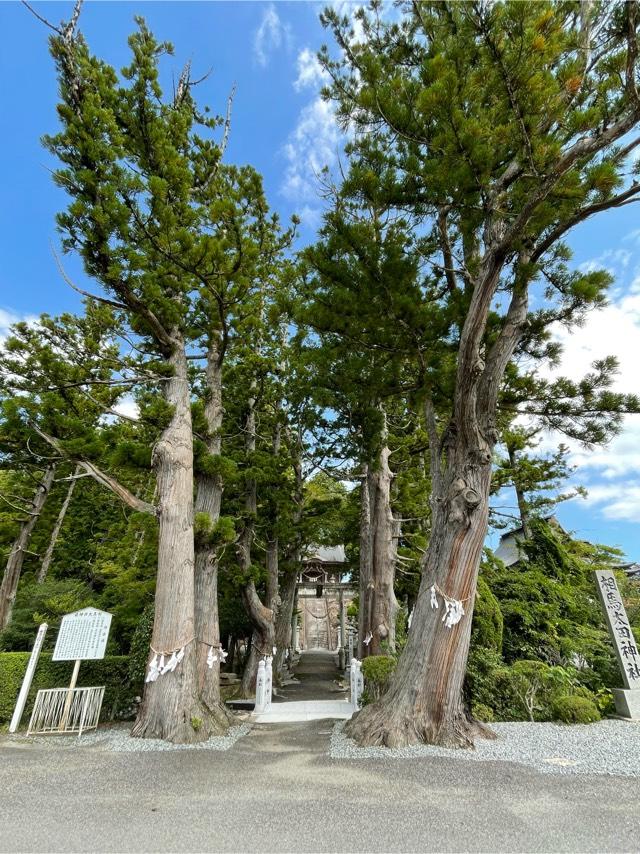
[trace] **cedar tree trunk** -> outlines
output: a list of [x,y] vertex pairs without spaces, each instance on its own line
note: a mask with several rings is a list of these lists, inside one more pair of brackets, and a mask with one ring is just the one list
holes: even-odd
[[184,646],[184,658],[174,671],[159,676],[155,682],[145,683],[143,698],[132,733],[136,737],[159,738],[178,743],[189,743],[207,739],[212,731],[212,721],[198,695],[196,659],[197,655],[194,620],[193,446],[190,390],[184,342],[179,333],[172,334],[172,350],[168,360],[174,374],[163,384],[166,401],[173,409],[172,418],[153,449],[152,464],[156,474],[159,524],[158,559],[154,622],[151,645],[153,650],[166,653]]
[[[360,579],[359,640],[359,654],[361,658],[370,655],[377,655],[395,651],[395,625],[398,606],[394,591],[398,524],[394,519],[391,508],[391,486],[393,475],[389,466],[390,449],[384,445],[380,452],[376,469],[366,466],[366,481],[363,481],[361,515],[361,556]],[[371,639],[367,646],[363,642],[370,633]]]
[[[433,527],[408,640],[388,691],[380,700],[364,709],[348,723],[346,731],[361,744],[395,747],[423,742],[453,747],[472,745],[474,735],[491,736],[490,730],[470,718],[463,704],[462,689],[465,674],[478,569],[487,528],[489,491],[491,468],[489,461],[478,462],[472,453],[456,456],[457,464],[449,467],[442,480],[441,490],[435,494]],[[459,623],[448,629],[443,623],[444,603],[438,592],[438,609],[431,607],[430,587],[434,584],[452,598],[462,600],[465,613]]]
[[41,482],[39,482],[27,513],[27,519],[22,523],[20,531],[11,549],[0,588],[0,631],[4,631],[10,623],[25,555],[34,528],[40,516],[53,482],[55,473],[55,465],[51,465],[46,468]]
[[[237,554],[239,567],[247,580],[242,589],[242,600],[253,627],[250,649],[246,658],[241,687],[241,696],[250,697],[255,695],[258,664],[261,656],[272,655],[275,642],[275,630],[274,611],[264,606],[260,599],[253,580],[250,576],[251,570],[251,553],[255,527],[255,519],[257,512],[257,486],[254,478],[250,478],[246,484],[245,507],[247,516],[241,533],[237,542]],[[255,381],[248,403],[248,411],[245,425],[246,441],[246,449],[249,455],[255,452],[256,444],[255,399]],[[273,590],[273,578],[268,583]]]
[[[212,724],[221,734],[228,729],[229,717],[220,696],[220,662],[217,656],[220,642],[217,589],[219,557],[218,550],[204,534],[197,538],[195,549],[195,597],[194,608],[197,645],[197,669],[200,698],[212,717]],[[207,398],[204,410],[208,433],[206,442],[208,455],[220,457],[221,452],[221,431],[223,419],[222,386],[222,354],[217,337],[212,336],[207,356],[206,381]],[[196,514],[206,514],[208,518],[208,530],[212,530],[220,518],[223,489],[222,477],[219,473],[209,474],[203,472],[198,475],[195,508]],[[211,648],[217,657],[211,668],[206,663]]]
[[40,584],[44,582],[48,573],[57,541],[72,498],[76,482],[81,470],[77,465],[69,485],[65,498],[61,507],[53,529],[47,549],[37,576],[37,582]]

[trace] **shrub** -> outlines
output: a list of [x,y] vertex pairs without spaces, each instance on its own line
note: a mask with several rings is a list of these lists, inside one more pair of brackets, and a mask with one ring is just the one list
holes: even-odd
[[483,703],[479,703],[473,705],[471,710],[473,717],[482,722],[493,722],[495,719],[495,714],[493,709]]
[[378,699],[385,693],[388,688],[390,679],[396,667],[396,660],[389,656],[369,656],[362,661],[362,672],[364,680],[363,703],[373,702]]
[[[101,660],[83,661],[80,670],[78,686],[106,685],[101,716],[102,721],[127,716],[133,706],[133,697],[135,692],[130,686],[128,675],[129,660],[127,656],[108,656]],[[26,669],[30,654],[26,652],[0,653],[0,725],[8,723],[11,718]],[[42,653],[39,659],[22,720],[23,725],[27,724],[38,689],[61,687],[69,684],[74,662],[52,662],[50,653]]]
[[565,694],[564,696],[555,698],[552,705],[553,720],[562,721],[566,724],[591,724],[600,720],[600,713],[594,701],[578,694]]
[[472,621],[471,647],[483,647],[499,653],[502,649],[503,635],[503,618],[499,603],[482,576],[478,577],[477,592]]
[[147,605],[141,615],[136,628],[132,636],[129,659],[128,680],[135,690],[141,695],[148,662],[150,658],[150,647],[154,618],[154,603]]
[[500,655],[495,651],[485,647],[477,647],[471,649],[468,660],[464,688],[465,699],[469,707],[480,706],[493,709],[497,719],[513,719],[518,716],[514,711],[508,708],[508,703],[511,697],[498,689],[497,685],[499,676],[504,668],[504,663]]

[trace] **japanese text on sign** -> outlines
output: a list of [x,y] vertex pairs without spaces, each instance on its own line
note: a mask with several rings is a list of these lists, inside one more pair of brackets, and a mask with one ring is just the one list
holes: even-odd
[[640,688],[640,655],[613,572],[609,570],[601,570],[595,572],[599,595],[606,615],[610,634],[614,643],[626,688]]
[[86,608],[67,615],[62,620],[53,655],[51,660],[103,659],[105,652],[112,615],[99,609]]

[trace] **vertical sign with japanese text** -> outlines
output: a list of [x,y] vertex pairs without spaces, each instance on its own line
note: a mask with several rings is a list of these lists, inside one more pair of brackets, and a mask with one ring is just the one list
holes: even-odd
[[607,570],[599,570],[595,572],[597,588],[607,620],[609,632],[614,644],[623,677],[626,689],[640,689],[640,656],[613,571]]

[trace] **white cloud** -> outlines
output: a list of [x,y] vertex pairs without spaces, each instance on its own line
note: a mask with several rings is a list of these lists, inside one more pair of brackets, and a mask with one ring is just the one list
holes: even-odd
[[0,307],[0,347],[2,347],[8,336],[10,331],[10,327],[21,321],[25,321],[31,325],[38,323],[38,317],[32,314],[20,316],[12,310]]
[[329,76],[326,70],[321,66],[315,53],[308,48],[304,48],[299,53],[297,59],[297,67],[298,75],[293,85],[295,90],[299,92],[306,88],[317,88],[327,82]]
[[[638,361],[640,334],[640,270],[631,283],[605,308],[591,313],[582,327],[569,331],[559,325],[553,329],[554,335],[562,344],[564,350],[559,367],[548,374],[566,376],[576,381],[590,371],[593,361],[613,354],[619,362],[619,371],[611,387],[619,392],[640,394],[640,373]],[[640,522],[640,415],[629,415],[625,419],[622,431],[606,446],[586,449],[578,443],[556,434],[543,435],[537,450],[541,454],[554,450],[561,441],[570,448],[570,463],[577,467],[573,481],[585,486],[588,491],[587,505],[606,519]],[[610,261],[619,275],[629,266],[630,260],[625,251],[613,250],[598,261]],[[601,263],[588,269],[596,269]]]
[[570,331],[559,325],[554,330],[554,336],[562,343],[564,351],[558,373],[576,380],[589,371],[594,360],[613,354],[619,360],[620,371],[614,382],[614,388],[619,391],[640,394],[640,373],[638,369],[638,358],[640,335],[640,276],[638,276],[624,295],[604,308],[591,313],[583,326]]
[[332,105],[317,97],[302,109],[296,126],[290,135],[284,149],[287,165],[281,191],[289,200],[296,202],[317,202],[317,177],[326,165],[330,168],[336,164],[342,135],[337,125]]
[[309,229],[316,229],[320,226],[322,219],[322,210],[321,208],[308,205],[304,205],[298,213],[302,224]]
[[12,311],[0,307],[0,340],[5,340],[11,326],[19,321],[21,318]]
[[128,418],[138,419],[140,415],[139,408],[132,395],[129,394],[122,397],[118,403],[114,407],[114,411]]
[[254,41],[254,57],[258,64],[263,67],[268,65],[271,53],[283,47],[290,48],[292,40],[291,26],[282,22],[273,3],[270,3],[264,11],[262,20],[255,34]]
[[637,479],[633,480],[626,479],[613,484],[596,484],[588,487],[589,492],[586,501],[607,519],[640,523],[640,483]]

